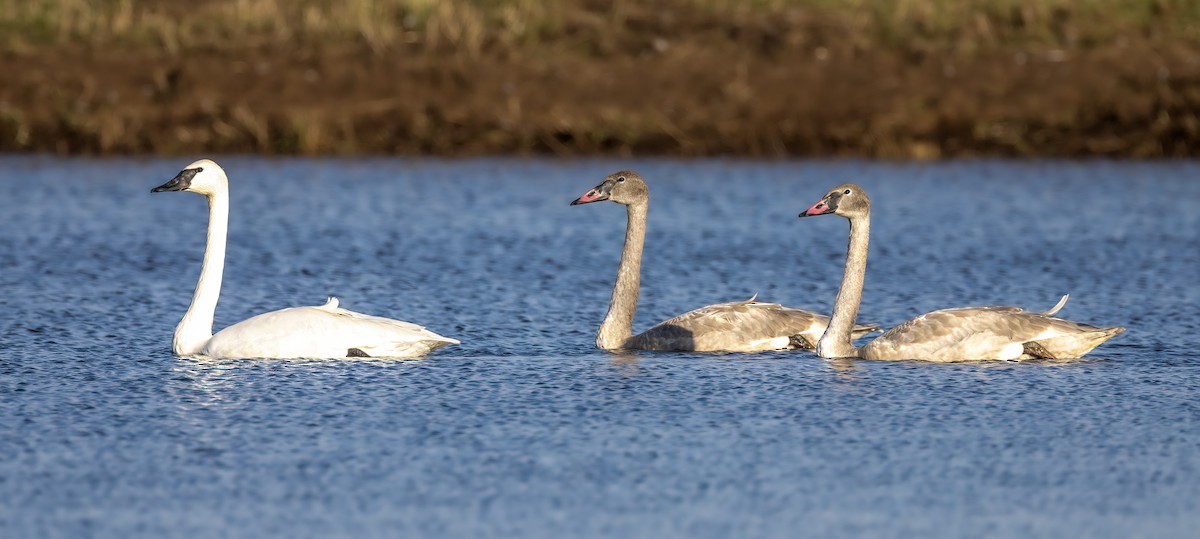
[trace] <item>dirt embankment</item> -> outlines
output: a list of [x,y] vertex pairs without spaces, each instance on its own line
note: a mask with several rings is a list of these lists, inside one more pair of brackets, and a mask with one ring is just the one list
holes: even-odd
[[380,47],[368,40],[275,42],[179,49],[153,45],[56,42],[0,52],[0,151],[83,153],[493,154],[506,153],[711,155],[852,155],[897,158],[928,158],[977,155],[1046,156],[1195,157],[1200,148],[1200,48],[1142,33],[1069,47],[996,44],[974,46],[969,36],[944,46],[864,45],[838,19],[807,12],[791,17],[743,15],[739,18],[663,8],[627,9],[617,23],[601,8],[577,14],[545,42],[515,46],[481,36],[470,43],[446,39]]

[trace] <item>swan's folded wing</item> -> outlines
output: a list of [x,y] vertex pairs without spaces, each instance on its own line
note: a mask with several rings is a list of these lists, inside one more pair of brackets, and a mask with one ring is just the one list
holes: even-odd
[[1002,306],[983,306],[940,310],[919,316],[886,332],[863,348],[864,357],[871,359],[919,359],[937,361],[981,360],[990,359],[1018,359],[1024,354],[1024,344],[1080,331],[1086,326],[1036,313],[1030,313],[1016,307]]
[[289,308],[258,315],[228,327],[213,336],[206,347],[205,355],[212,357],[336,358],[363,355],[374,357],[417,357],[442,346],[457,344],[457,340],[443,337],[416,324],[358,313],[326,305]]
[[458,345],[459,341],[439,335],[422,326],[413,323],[360,313],[341,308],[337,308],[330,310],[317,307],[316,309],[342,319],[351,323],[356,332],[363,332],[365,328],[375,328],[370,333],[382,336],[389,336],[391,340],[410,341],[429,340],[442,341]]
[[742,301],[710,305],[680,315],[659,324],[634,338],[638,348],[656,350],[737,351],[769,350],[789,347],[790,337],[815,331],[819,334],[828,323],[828,318],[809,311],[787,308],[778,304],[753,301]]

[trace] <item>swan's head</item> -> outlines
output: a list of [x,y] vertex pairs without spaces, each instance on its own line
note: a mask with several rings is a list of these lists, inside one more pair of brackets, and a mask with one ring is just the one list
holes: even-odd
[[173,178],[162,185],[152,189],[152,192],[177,191],[188,191],[206,195],[211,195],[227,189],[227,178],[223,169],[213,161],[206,159],[201,159],[190,164],[181,171]]
[[626,170],[614,173],[605,178],[602,182],[571,202],[571,205],[576,205],[608,200],[625,205],[648,202],[648,188],[644,180],[635,172]]
[[829,214],[833,214],[849,218],[864,216],[870,214],[870,200],[862,187],[856,184],[849,183],[840,185],[832,189],[820,200],[798,215],[804,217]]

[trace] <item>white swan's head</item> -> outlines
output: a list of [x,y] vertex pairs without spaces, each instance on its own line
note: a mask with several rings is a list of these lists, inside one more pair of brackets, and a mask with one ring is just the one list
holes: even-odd
[[799,215],[799,217],[805,217],[818,215],[833,214],[849,218],[859,217],[869,215],[870,211],[870,199],[862,187],[856,184],[848,183],[837,186],[829,191],[824,197]]
[[192,163],[179,172],[176,176],[162,185],[152,189],[152,192],[179,191],[187,191],[207,195],[211,195],[227,190],[227,177],[222,168],[213,161],[208,159],[202,159]]
[[614,173],[605,178],[602,182],[571,202],[571,205],[585,204],[599,201],[608,200],[625,205],[648,202],[648,188],[644,180],[635,172],[626,170]]

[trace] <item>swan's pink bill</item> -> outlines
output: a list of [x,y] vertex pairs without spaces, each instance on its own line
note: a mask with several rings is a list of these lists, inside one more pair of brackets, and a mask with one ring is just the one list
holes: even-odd
[[592,189],[572,202],[572,205],[589,203],[597,201],[602,199],[600,193],[596,189]]
[[800,214],[799,217],[814,216],[823,214],[832,213],[834,210],[829,207],[825,200],[821,200],[805,211]]

